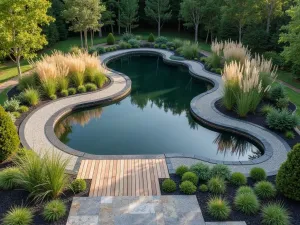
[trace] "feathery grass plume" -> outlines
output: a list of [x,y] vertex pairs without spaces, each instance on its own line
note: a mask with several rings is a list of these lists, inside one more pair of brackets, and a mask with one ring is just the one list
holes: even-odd
[[220,42],[217,41],[217,38],[216,40],[212,42],[211,48],[212,52],[219,56],[222,56],[223,55],[224,43],[222,41]]
[[249,49],[241,44],[230,40],[224,42],[223,54],[225,61],[226,62],[228,63],[232,61],[236,61],[242,63],[244,63],[246,59],[247,60],[251,59],[251,54]]

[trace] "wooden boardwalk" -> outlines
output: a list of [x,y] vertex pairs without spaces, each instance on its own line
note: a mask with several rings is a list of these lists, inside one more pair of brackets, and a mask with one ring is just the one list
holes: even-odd
[[165,159],[125,159],[123,160],[82,160],[77,178],[84,179],[92,179],[89,197],[98,196],[141,196],[160,195],[159,178],[169,178],[169,175]]

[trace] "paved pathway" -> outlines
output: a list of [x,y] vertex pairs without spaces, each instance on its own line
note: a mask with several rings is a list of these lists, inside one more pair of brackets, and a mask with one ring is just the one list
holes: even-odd
[[92,181],[89,196],[143,196],[160,195],[159,178],[169,178],[168,168],[164,159],[127,159],[123,160],[83,160],[78,173],[77,178],[84,179],[92,179]]

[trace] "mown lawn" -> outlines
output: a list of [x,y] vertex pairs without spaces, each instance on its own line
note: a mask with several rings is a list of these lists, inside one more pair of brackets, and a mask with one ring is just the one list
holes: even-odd
[[10,89],[12,87],[10,87],[6,88],[3,92],[0,93],[0,105],[4,105],[3,104],[7,99],[7,93]]
[[285,87],[286,92],[291,102],[293,102],[297,107],[297,111],[296,111],[299,116],[300,116],[300,94],[291,89],[287,87]]
[[290,72],[279,70],[278,73],[278,79],[279,79],[295,87],[300,89],[300,81],[295,79],[294,78],[292,73]]
[[[50,54],[53,50],[57,50],[61,51],[66,52],[73,46],[80,46],[81,44],[80,37],[70,37],[70,38],[64,41],[62,41],[58,42],[49,48],[47,48],[42,51],[38,53],[39,56],[43,54]],[[0,63],[0,83],[2,83],[12,78],[13,77],[17,76],[17,69],[15,64],[11,62]],[[161,35],[166,37],[170,39],[170,41],[175,38],[173,37],[179,38],[185,40],[189,40],[193,41],[193,35],[184,32],[180,33],[174,32],[162,32]],[[99,38],[96,33],[95,35],[94,41],[94,45],[101,44],[106,42],[106,37]],[[21,67],[22,71],[23,72],[27,71],[31,69],[31,67],[27,61],[23,60],[21,63]],[[146,41],[150,33],[150,31],[139,31],[141,32],[137,32],[133,33],[136,35],[140,35]],[[210,49],[210,45],[205,43],[200,42],[199,45],[203,50],[207,51],[211,51]],[[115,36],[116,40],[120,40],[120,36]],[[90,37],[88,40],[88,44],[90,45]]]

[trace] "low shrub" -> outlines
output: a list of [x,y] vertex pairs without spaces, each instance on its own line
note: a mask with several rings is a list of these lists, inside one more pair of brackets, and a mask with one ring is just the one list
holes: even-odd
[[83,85],[84,83],[85,77],[83,72],[72,72],[70,75],[71,80],[74,86],[78,88],[78,87]]
[[163,181],[162,186],[162,190],[165,192],[170,193],[176,191],[176,183],[171,179],[167,179]]
[[18,110],[20,106],[20,101],[17,99],[13,98],[9,100],[7,100],[5,101],[3,107],[6,111],[11,112],[13,112],[18,111]]
[[271,87],[271,88],[269,92],[269,96],[271,100],[275,102],[279,99],[284,98],[286,98],[286,94],[284,89],[282,85],[278,85]]
[[85,191],[87,187],[86,182],[85,180],[81,179],[78,179],[74,180],[71,184],[71,189],[74,191],[72,192],[79,193]]
[[85,73],[84,71],[85,82],[94,82],[94,74],[98,72],[97,69],[93,68],[86,68]]
[[260,110],[261,114],[266,116],[268,114],[273,110],[274,110],[274,107],[270,105],[264,105]]
[[234,201],[235,208],[242,212],[249,215],[249,214],[253,214],[257,213],[260,207],[260,203],[255,194],[251,193],[247,193],[243,194],[240,194],[236,195]]
[[190,167],[190,171],[195,173],[199,178],[200,180],[205,181],[209,180],[211,177],[211,172],[209,166],[203,163],[198,163],[196,164],[195,164]]
[[159,48],[161,46],[159,44],[155,44],[154,47],[155,48]]
[[155,43],[160,45],[165,44],[165,46],[168,42],[168,39],[166,37],[162,36],[158,37],[157,37],[155,41]]
[[225,193],[226,189],[226,185],[224,179],[219,177],[215,177],[211,178],[208,182],[208,187],[209,191],[215,194],[221,194]]
[[113,34],[111,33],[109,33],[107,37],[107,44],[110,45],[114,45],[115,43],[115,38]]
[[140,46],[140,41],[139,41],[135,39],[131,39],[127,42],[134,48],[139,48]]
[[173,42],[167,42],[166,46],[168,49],[175,48],[175,46]]
[[189,181],[193,183],[195,185],[199,184],[198,183],[199,178],[198,177],[195,173],[191,172],[187,172],[185,173],[184,173],[182,177],[182,181]]
[[104,76],[106,75],[100,72],[99,72],[95,74],[94,77],[94,82],[98,88],[100,88],[104,85],[107,80],[106,76]]
[[200,184],[199,190],[202,192],[207,192],[208,190],[208,186],[204,184],[202,184],[201,186]]
[[123,34],[121,38],[121,40],[127,42],[131,39],[135,39],[135,38],[134,34],[128,33],[127,32]]
[[20,91],[22,91],[28,88],[35,87],[36,87],[37,83],[37,77],[36,73],[32,73],[21,77],[19,80],[17,88]]
[[255,193],[258,197],[262,199],[266,199],[275,197],[276,193],[276,190],[274,186],[271,182],[265,181],[261,181],[257,183],[256,182],[254,189]]
[[231,212],[231,209],[228,202],[220,197],[211,197],[207,203],[207,209],[209,214],[213,217],[218,220],[226,220],[229,216]]
[[167,45],[165,44],[161,44],[160,48],[161,47],[163,49],[167,49]]
[[266,121],[268,127],[275,130],[283,131],[290,130],[294,129],[294,127],[298,126],[300,122],[299,118],[296,114],[292,114],[291,112],[286,109],[281,110],[277,110],[273,109],[267,116]]
[[59,91],[63,90],[68,89],[69,85],[69,79],[66,77],[62,77],[58,79],[57,80],[58,91]]
[[143,37],[141,35],[137,35],[134,37],[138,40],[143,40]]
[[67,97],[69,94],[68,90],[64,89],[65,90],[61,90],[60,95],[64,97]]
[[196,192],[197,188],[192,182],[188,181],[184,181],[180,184],[179,188],[180,186],[180,191],[184,193],[185,194],[189,194],[187,195],[194,194]]
[[152,43],[153,42],[155,41],[155,38],[153,34],[151,32],[148,38],[148,42]]
[[288,107],[289,103],[289,99],[287,98],[282,98],[278,99],[276,103],[276,107],[280,109],[284,109]]
[[269,203],[269,204],[263,207],[262,210],[262,224],[269,225],[289,225],[290,223],[290,217],[288,212],[286,208],[280,203]]
[[29,108],[26,106],[23,105],[19,107],[18,111],[19,113],[23,113],[28,112]]
[[18,168],[14,167],[10,167],[0,171],[0,189],[7,190],[15,188],[19,186],[17,182],[18,176],[20,175],[20,171]]
[[66,207],[64,203],[60,200],[53,200],[46,204],[43,211],[43,216],[46,221],[51,222],[57,221],[66,215]]
[[180,177],[184,176],[182,175],[190,170],[189,169],[187,166],[183,165],[179,166],[176,170],[176,175],[180,176]]
[[298,64],[293,64],[291,69],[292,75],[293,73],[293,78],[297,80],[299,80],[300,78],[300,65]]
[[282,164],[281,165],[276,177],[276,186],[279,192],[280,192],[285,196],[288,198],[293,199],[297,201],[300,201],[300,144],[296,144],[293,148],[288,154],[287,160]]
[[254,194],[254,192],[252,188],[248,186],[243,186],[239,187],[236,193],[236,195],[245,194],[249,194],[247,193]]
[[119,44],[120,49],[126,49],[128,44],[128,43],[124,41],[120,41]]
[[20,142],[17,130],[9,114],[0,106],[0,162],[1,162],[5,160],[15,152],[19,149]]
[[11,112],[7,112],[12,122],[15,123],[16,122],[16,118],[15,117]]
[[71,46],[69,50],[69,53],[73,54],[78,55],[82,52],[81,48],[77,46]]
[[12,207],[4,216],[3,221],[3,225],[28,225],[32,224],[33,220],[33,215],[30,209],[23,207]]
[[295,135],[293,131],[286,131],[285,133],[285,137],[289,139],[294,139],[295,137]]
[[57,95],[55,94],[51,95],[49,98],[52,100],[56,100],[57,99]]
[[78,93],[85,93],[86,91],[86,87],[84,85],[80,85],[80,87],[79,85],[77,89]]
[[233,172],[235,173],[232,173],[230,180],[231,183],[237,186],[245,185],[247,183],[247,179],[245,175],[243,173],[237,172]]
[[76,94],[76,89],[74,88],[68,88],[68,93],[69,95],[73,95]]
[[261,181],[266,179],[267,177],[266,173],[264,169],[259,167],[253,167],[250,171],[250,177],[255,181]]
[[283,57],[281,55],[274,51],[268,51],[263,54],[265,59],[272,60],[272,63],[280,68],[284,67],[285,65],[285,61]]
[[16,119],[20,117],[22,115],[18,112],[12,112],[12,114]]
[[26,89],[20,94],[20,98],[22,102],[22,103],[32,106],[34,106],[38,104],[40,100],[40,95],[38,90],[33,88],[28,88]]
[[227,165],[219,164],[218,164],[214,166],[213,167],[211,170],[211,176],[214,177],[216,176],[224,179],[225,180],[229,180],[231,175],[231,171]]
[[183,45],[180,49],[180,54],[181,54],[187,59],[193,59],[197,57],[198,57],[200,49],[199,48],[198,44],[196,43],[192,44],[187,44]]
[[96,50],[98,54],[102,54],[106,53],[106,49],[102,46],[100,46],[96,48]]
[[85,86],[86,90],[90,92],[91,91],[96,91],[97,90],[97,86],[95,84],[91,83],[89,83],[85,84]]

